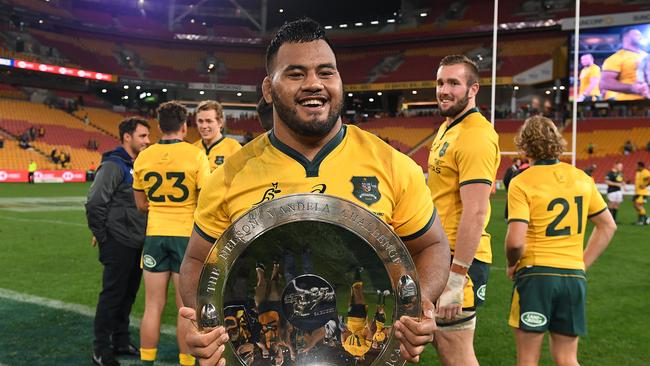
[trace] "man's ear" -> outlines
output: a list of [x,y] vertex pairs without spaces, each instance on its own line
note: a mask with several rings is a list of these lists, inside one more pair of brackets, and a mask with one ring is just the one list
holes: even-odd
[[479,84],[477,83],[475,83],[471,85],[469,89],[469,97],[474,97],[477,95],[480,88]]
[[271,80],[269,76],[266,76],[263,81],[262,86],[262,90],[263,96],[265,100],[268,104],[272,104],[273,100],[272,101],[271,88]]

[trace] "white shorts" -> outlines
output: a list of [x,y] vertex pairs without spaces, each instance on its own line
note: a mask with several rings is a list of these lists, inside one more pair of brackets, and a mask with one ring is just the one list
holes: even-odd
[[615,203],[619,203],[623,202],[623,192],[621,191],[617,191],[613,192],[607,193],[607,198],[609,202]]

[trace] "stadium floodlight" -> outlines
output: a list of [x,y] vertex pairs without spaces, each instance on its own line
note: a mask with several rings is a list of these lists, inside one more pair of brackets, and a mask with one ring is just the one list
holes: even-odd
[[348,93],[348,97],[352,97],[353,95],[353,93]]
[[202,90],[200,90],[199,93],[200,95],[204,95],[206,93]]
[[353,25],[358,26],[363,26],[363,23],[361,22],[357,22]]
[[129,85],[125,85],[122,87],[126,90],[130,89],[129,88]]
[[387,23],[395,23],[395,19],[391,19],[393,18],[389,19],[388,18]]
[[552,93],[551,92],[550,90],[546,90],[545,93],[546,94],[548,95]]
[[378,91],[377,94],[378,96],[382,96],[384,94],[380,91]]
[[426,17],[428,14],[429,13],[423,12],[421,14],[420,12],[420,17]]
[[558,88],[561,90],[565,90],[565,86],[562,85]]
[[140,99],[145,99],[143,98],[147,97],[147,93],[146,92],[142,92],[139,96]]
[[193,18],[189,20],[191,21],[190,22],[193,24],[195,23],[195,19]]
[[143,6],[142,5],[144,4],[144,0],[138,0],[139,5]]
[[147,97],[148,95],[148,97],[152,95],[151,92],[147,92],[146,95]]
[[236,96],[241,97],[242,95],[242,93],[241,92],[237,92]]
[[557,86],[553,86],[552,90],[553,89],[555,91],[558,89]]
[[329,30],[333,28],[331,25],[326,25],[324,28],[324,29]]
[[372,98],[369,98],[369,102],[374,102],[374,98],[370,97]]
[[415,95],[418,93],[417,90],[412,90],[412,94]]
[[166,93],[167,91],[166,87],[165,89],[164,87],[162,90],[163,93]]
[[43,24],[44,23],[43,19],[39,19],[38,22],[39,24]]
[[280,13],[283,13],[284,11],[285,10],[281,8],[277,11]]
[[127,100],[130,98],[126,95],[122,97],[122,99]]
[[372,25],[378,25],[379,23],[379,21],[378,20],[374,20],[369,23]]
[[203,22],[202,23],[203,26],[207,26],[207,24],[205,21]]
[[137,85],[136,88],[136,90],[140,90],[141,88],[141,86]]
[[519,90],[519,86],[516,85],[512,88],[515,90]]
[[340,24],[339,27],[342,28],[346,28],[349,26],[346,24]]
[[100,91],[103,93],[107,93],[107,88],[106,90],[105,88]]

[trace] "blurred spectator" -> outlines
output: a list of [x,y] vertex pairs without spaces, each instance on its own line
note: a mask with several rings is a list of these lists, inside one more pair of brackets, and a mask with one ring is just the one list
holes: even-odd
[[86,181],[90,182],[94,181],[95,174],[96,170],[96,167],[95,162],[91,162],[91,163],[86,172]]
[[[4,146],[4,137],[0,135],[0,148],[3,148]],[[649,144],[650,146],[650,143]]]
[[55,148],[51,150],[50,156],[51,160],[54,164],[58,164],[59,162],[59,154],[56,148]]
[[45,128],[41,126],[40,126],[38,130],[38,137],[44,137],[45,135]]
[[84,124],[88,125],[90,122],[90,120],[88,114],[84,114],[86,115],[83,118]]
[[33,126],[31,126],[28,130],[29,139],[30,141],[34,141],[36,139],[37,135],[37,131],[35,127]]
[[590,142],[587,147],[587,152],[590,157],[594,152],[595,148],[594,144]]
[[650,151],[650,141],[649,141],[646,146],[646,149],[649,153]]
[[25,133],[21,135],[19,142],[19,146],[23,149],[30,149],[31,147],[31,145],[29,143],[29,135],[26,131]]
[[632,140],[627,140],[624,145],[623,147],[623,151],[625,155],[629,155],[630,153],[634,152],[635,148],[631,141]]
[[97,151],[98,149],[98,144],[96,140],[94,139],[89,139],[87,144],[87,148],[90,150]]
[[592,176],[593,172],[596,170],[597,166],[597,164],[593,163],[588,167],[584,169],[584,171],[587,175]]

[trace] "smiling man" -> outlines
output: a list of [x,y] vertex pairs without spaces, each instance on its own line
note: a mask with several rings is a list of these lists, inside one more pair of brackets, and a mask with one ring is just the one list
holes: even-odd
[[196,112],[196,123],[201,139],[195,142],[194,145],[204,150],[208,158],[210,165],[210,170],[213,171],[225,162],[225,159],[241,149],[241,145],[234,139],[223,136],[222,131],[224,124],[224,117],[222,105],[216,101],[211,100],[202,101],[197,107]]
[[479,90],[479,73],[475,63],[461,54],[443,57],[437,72],[437,97],[440,113],[446,120],[441,126],[430,150],[428,184],[431,191],[434,205],[438,208],[445,232],[449,239],[453,257],[448,282],[438,304],[436,319],[438,326],[434,342],[443,365],[479,365],[472,346],[476,319],[476,308],[485,298],[488,273],[492,257],[489,234],[485,230],[490,217],[489,197],[500,161],[498,137],[492,125],[476,108],[476,96]]
[[[431,342],[434,329],[433,304],[441,293],[448,275],[450,257],[447,241],[432,203],[420,168],[411,160],[375,136],[356,127],[343,125],[340,115],[343,103],[343,85],[337,68],[336,57],[322,27],[311,19],[302,19],[285,24],[278,30],[267,50],[267,74],[262,85],[264,99],[273,106],[273,129],[252,141],[231,157],[211,175],[200,197],[195,217],[195,227],[181,270],[181,286],[184,303],[190,307],[181,309],[181,315],[193,320],[198,278],[205,259],[212,245],[229,225],[255,205],[282,196],[297,193],[316,192],[340,197],[354,202],[370,210],[391,226],[404,241],[416,264],[421,287],[424,312],[422,322],[406,316],[395,322],[396,335],[401,342],[401,353],[406,360],[417,362],[427,343]],[[203,365],[226,364],[221,357],[228,336],[223,327],[218,327],[208,333],[190,332],[186,338]]]

